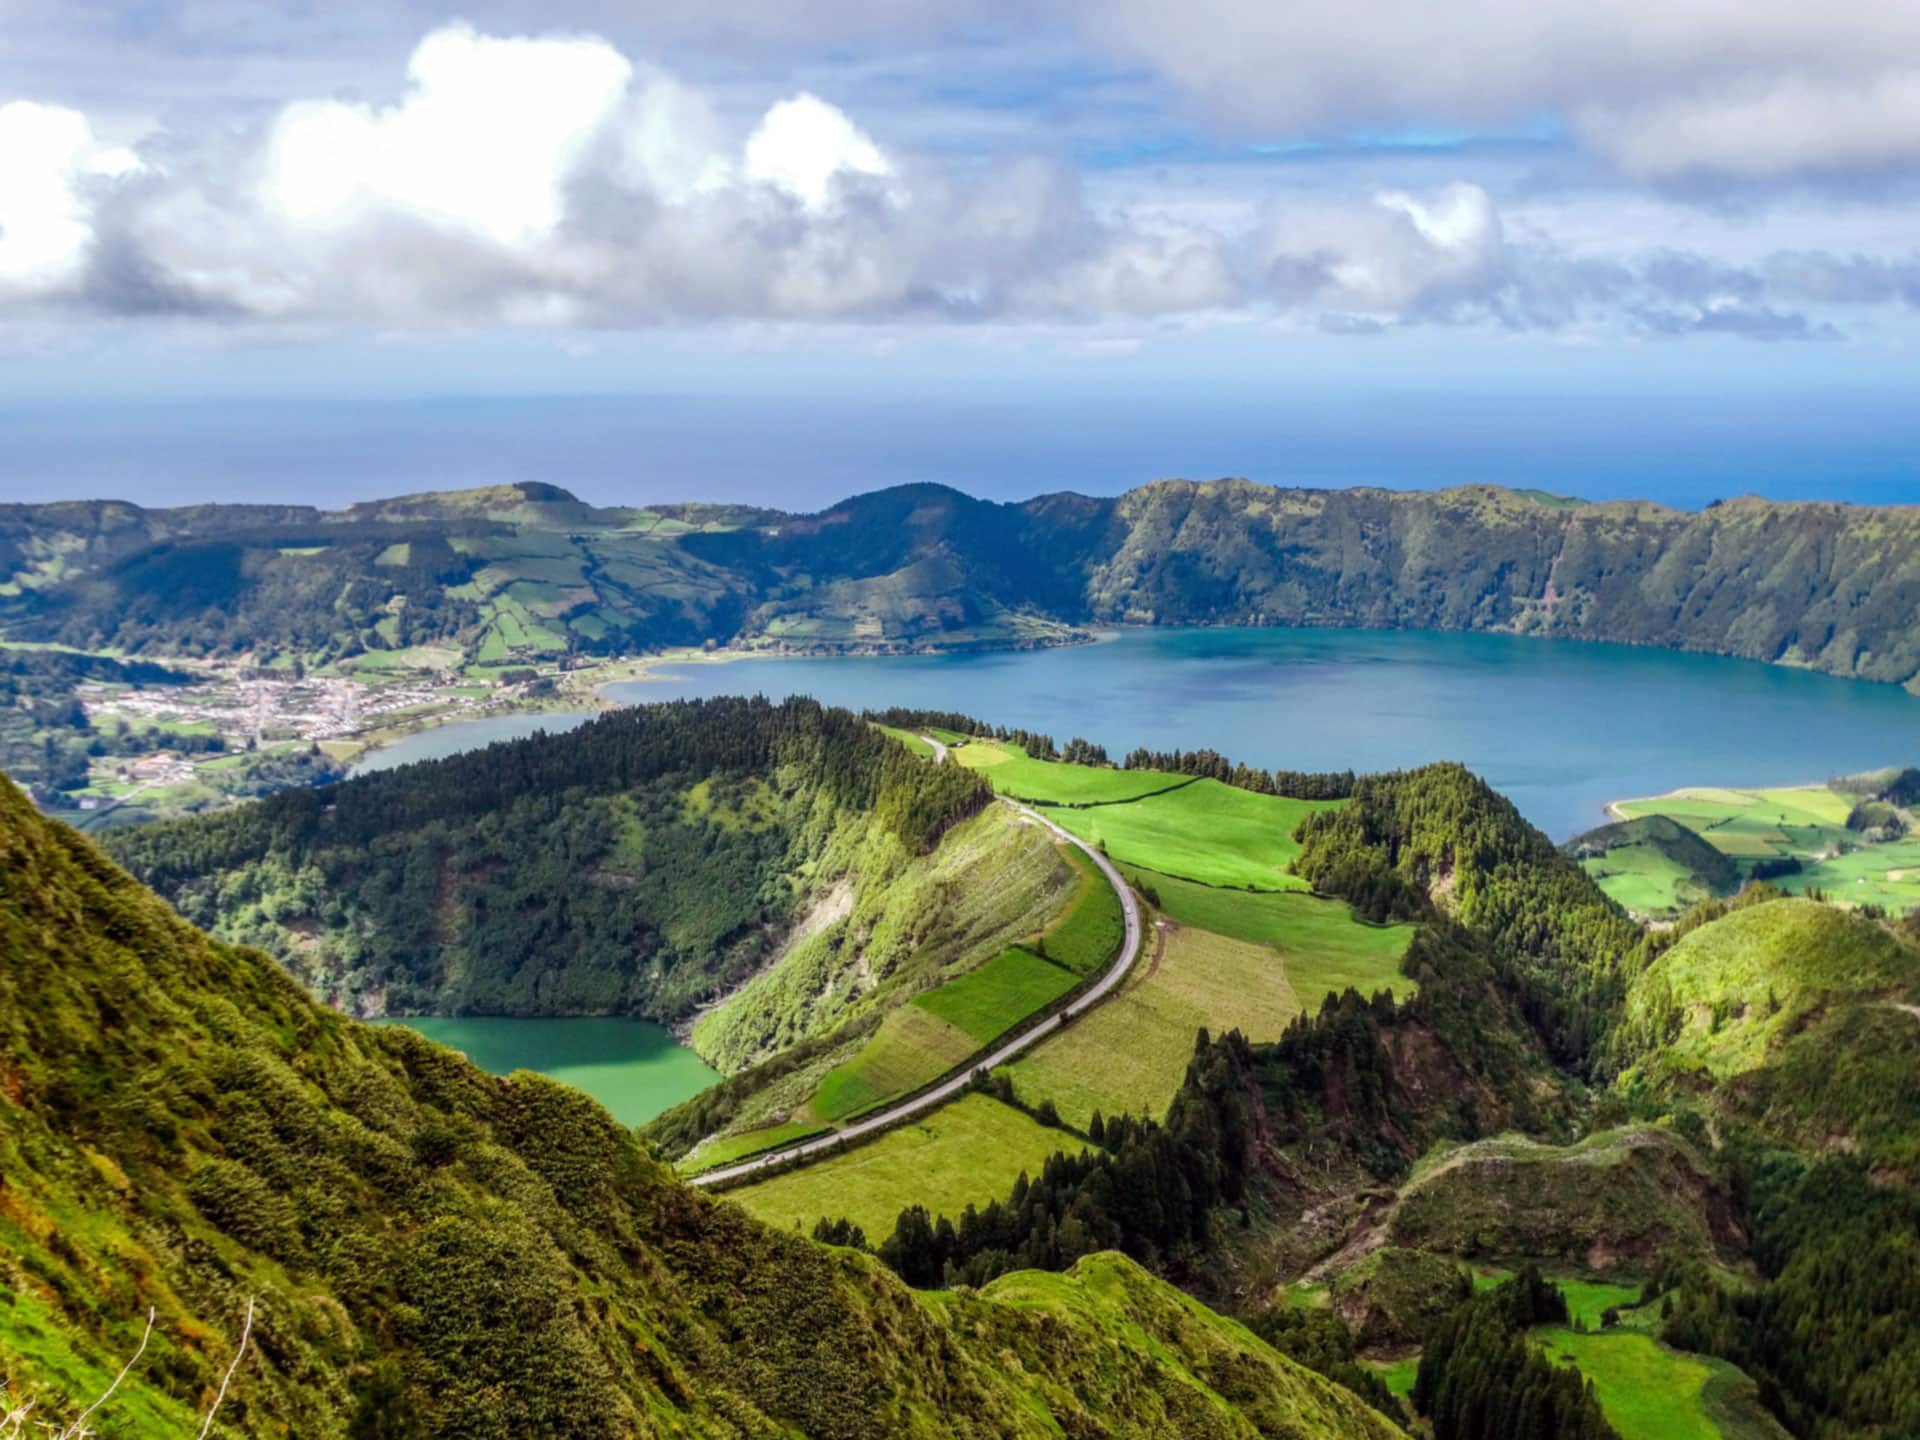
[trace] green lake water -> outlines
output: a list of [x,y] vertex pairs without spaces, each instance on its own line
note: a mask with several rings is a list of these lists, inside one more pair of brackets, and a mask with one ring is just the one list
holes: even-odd
[[483,1069],[499,1075],[523,1068],[541,1073],[593,1095],[622,1125],[637,1126],[714,1084],[721,1077],[663,1027],[650,1021],[627,1018],[456,1017],[452,1018],[409,1018],[382,1023],[405,1024],[435,1041],[458,1050]]

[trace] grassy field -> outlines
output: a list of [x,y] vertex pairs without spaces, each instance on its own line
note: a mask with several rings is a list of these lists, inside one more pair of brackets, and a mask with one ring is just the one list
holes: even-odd
[[1037,1176],[1047,1157],[1060,1150],[1081,1148],[1072,1138],[984,1095],[971,1094],[852,1150],[725,1194],[767,1223],[810,1230],[818,1218],[846,1216],[861,1226],[875,1245],[890,1233],[901,1209],[922,1203],[932,1211],[957,1217],[969,1202],[981,1206],[1005,1196],[1021,1171]]
[[895,727],[877,726],[886,734],[900,742],[912,753],[923,758],[931,758],[934,753],[933,747],[921,736],[910,731]]
[[1052,1002],[1079,983],[1079,978],[1072,972],[1025,949],[1014,946],[983,965],[915,998],[913,1004],[946,1022],[984,1046],[1024,1018]]
[[1367,995],[1386,988],[1405,998],[1415,987],[1398,969],[1416,928],[1410,925],[1373,926],[1355,920],[1347,904],[1298,892],[1253,893],[1220,889],[1133,867],[1124,868],[1131,883],[1158,896],[1160,910],[1179,924],[1278,949],[1285,964],[1288,981],[1301,1006],[1316,1009],[1325,995],[1352,987]]
[[975,740],[953,752],[956,762],[982,772],[997,793],[1028,801],[1069,805],[1102,804],[1129,800],[1186,783],[1190,777],[1164,772],[1075,765],[1033,759],[1020,747],[1000,742]]
[[853,1059],[826,1074],[807,1109],[822,1122],[849,1118],[886,1097],[905,1094],[940,1077],[980,1048],[978,1040],[925,1008],[910,1004],[895,1009]]
[[1125,935],[1122,902],[1104,875],[1075,847],[1062,844],[1059,851],[1080,877],[1078,887],[1063,913],[1036,937],[1034,944],[1046,957],[1084,976],[1100,972],[1115,960]]
[[1286,871],[1300,849],[1291,836],[1305,816],[1338,803],[1302,801],[1256,794],[1206,778],[1173,791],[1124,804],[1082,810],[1050,809],[1048,817],[1079,837],[1103,847],[1114,860],[1211,885],[1270,891],[1307,889],[1306,883]]
[[[1772,883],[1795,894],[1817,888],[1846,904],[1878,904],[1897,912],[1920,905],[1920,839],[1910,838],[1868,845],[1845,827],[1854,799],[1817,786],[1746,790],[1694,787],[1663,796],[1617,802],[1615,810],[1629,819],[1662,814],[1684,825],[1748,870],[1759,860],[1798,859],[1800,872],[1772,878]],[[1675,908],[1663,882],[1668,878],[1652,861],[1625,859],[1625,850],[1585,864],[1611,896],[1632,908],[1651,914]]]
[[1556,1364],[1574,1364],[1593,1384],[1605,1415],[1624,1440],[1785,1440],[1786,1434],[1760,1407],[1751,1381],[1737,1368],[1716,1359],[1670,1349],[1645,1335],[1616,1331],[1594,1334],[1553,1328],[1537,1333],[1546,1355]]
[[1277,1039],[1300,1008],[1278,955],[1271,949],[1183,927],[1167,936],[1164,953],[1155,965],[1155,936],[1120,992],[1007,1068],[1021,1101],[1032,1104],[1051,1099],[1067,1123],[1084,1129],[1096,1108],[1108,1116],[1124,1112],[1161,1120],[1184,1075],[1200,1027],[1217,1034],[1237,1026],[1254,1042]]
[[1640,915],[1666,915],[1683,908],[1688,898],[1705,898],[1692,870],[1650,844],[1619,846],[1601,856],[1582,860],[1582,867],[1612,899]]
[[800,1141],[825,1132],[830,1127],[804,1122],[790,1122],[737,1135],[725,1137],[702,1147],[683,1159],[677,1167],[685,1174],[694,1174]]

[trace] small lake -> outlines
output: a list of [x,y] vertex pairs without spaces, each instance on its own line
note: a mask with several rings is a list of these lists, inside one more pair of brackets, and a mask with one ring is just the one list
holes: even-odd
[[621,1125],[637,1126],[711,1086],[721,1077],[660,1024],[632,1018],[411,1017],[379,1023],[404,1024],[435,1041],[458,1050],[483,1069],[503,1075],[518,1069],[537,1071],[593,1095]]

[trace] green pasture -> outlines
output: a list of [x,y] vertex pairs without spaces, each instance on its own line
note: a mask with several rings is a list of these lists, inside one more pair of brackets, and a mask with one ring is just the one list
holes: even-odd
[[1281,957],[1270,948],[1183,927],[1163,937],[1149,934],[1145,951],[1119,992],[1006,1067],[1023,1104],[1051,1100],[1067,1123],[1084,1129],[1096,1109],[1108,1116],[1125,1113],[1161,1120],[1184,1078],[1199,1028],[1218,1034],[1237,1027],[1254,1042],[1277,1040],[1300,1008]]
[[984,1046],[1029,1015],[1053,1002],[1080,982],[1078,975],[1021,947],[1011,947],[983,965],[914,998],[913,1004],[950,1024]]
[[1067,764],[1033,759],[1019,746],[996,741],[973,740],[953,752],[956,762],[983,773],[997,793],[1029,802],[1070,805],[1105,804],[1130,800],[1186,783],[1190,777],[1164,772]]
[[925,1008],[909,1004],[894,1010],[851,1060],[826,1073],[807,1109],[821,1121],[836,1121],[852,1117],[883,1100],[911,1092],[947,1073],[977,1051],[981,1042],[951,1022]]
[[1079,1141],[985,1095],[969,1094],[876,1139],[786,1173],[724,1193],[768,1224],[810,1231],[817,1219],[845,1216],[860,1225],[875,1245],[888,1235],[903,1208],[920,1203],[935,1213],[957,1217],[969,1203],[979,1206],[1004,1198],[1021,1172],[1038,1175],[1047,1158],[1058,1151],[1083,1149]]
[[914,732],[896,727],[878,726],[881,731],[902,744],[912,753],[923,758],[931,758],[935,753],[932,746],[922,737]]
[[1215,886],[1271,891],[1308,889],[1305,882],[1287,871],[1300,850],[1292,835],[1306,815],[1335,806],[1340,802],[1314,802],[1258,794],[1206,778],[1180,788],[1124,804],[1087,809],[1049,808],[1048,817],[1087,842],[1099,845],[1115,860]]
[[1102,972],[1116,959],[1126,931],[1121,901],[1108,880],[1077,847],[1061,845],[1060,852],[1080,877],[1078,887],[1062,914],[1039,935],[1033,944],[1049,959],[1083,976]]
[[1404,998],[1415,988],[1399,969],[1416,927],[1406,924],[1376,926],[1357,921],[1346,903],[1299,892],[1250,892],[1221,889],[1134,867],[1124,869],[1133,886],[1158,897],[1160,911],[1179,924],[1277,949],[1283,961],[1289,983],[1301,1006],[1316,1010],[1325,996],[1351,987],[1368,996],[1385,988]]
[[803,1122],[789,1122],[715,1140],[704,1145],[684,1159],[678,1166],[682,1173],[695,1174],[801,1141],[828,1132],[829,1126]]

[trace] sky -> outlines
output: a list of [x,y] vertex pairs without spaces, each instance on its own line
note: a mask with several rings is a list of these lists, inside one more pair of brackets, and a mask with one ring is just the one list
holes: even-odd
[[478,1],[0,0],[0,500],[113,495],[153,504],[250,497],[335,504],[406,489],[541,478],[602,502],[729,497],[804,509],[895,481],[935,479],[993,498],[1238,473],[1277,483],[1427,486],[1486,480],[1695,506],[1727,493],[1919,503],[1920,6],[1861,0],[1377,0],[1359,5],[1243,0],[820,0]]

